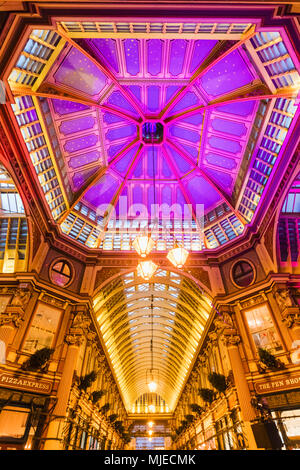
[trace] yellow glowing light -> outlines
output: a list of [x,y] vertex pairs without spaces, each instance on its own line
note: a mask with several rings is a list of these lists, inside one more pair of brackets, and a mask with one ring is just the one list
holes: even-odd
[[153,275],[156,271],[158,267],[154,262],[150,261],[141,261],[137,267],[137,270],[138,274],[142,276],[146,281],[150,280]]
[[148,425],[151,429],[152,428],[154,424],[151,420],[149,423],[148,421]]
[[170,250],[167,256],[167,259],[177,268],[182,268],[185,263],[189,253],[185,248],[178,246],[176,246],[176,247]]
[[155,412],[155,406],[154,405],[150,405],[149,407],[149,411],[153,413]]
[[152,381],[148,383],[148,387],[151,393],[155,392],[157,388],[157,384],[156,382],[152,380]]
[[145,234],[136,237],[132,244],[135,249],[137,252],[141,257],[145,257],[150,253],[153,248],[155,244],[154,240],[152,238]]

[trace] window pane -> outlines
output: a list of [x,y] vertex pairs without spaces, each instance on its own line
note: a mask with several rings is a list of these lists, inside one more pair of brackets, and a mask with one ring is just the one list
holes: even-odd
[[261,347],[269,350],[278,351],[282,349],[282,347],[277,333],[274,326],[268,307],[265,305],[263,305],[250,310],[245,313],[246,319],[255,344],[257,348]]
[[12,407],[6,406],[8,407],[4,407],[0,414],[0,437],[7,437],[20,438],[24,436],[27,420],[29,416],[29,410],[16,407]]
[[60,317],[61,311],[50,306],[40,303],[37,308],[34,317],[27,337],[23,349],[28,352],[33,353],[37,350],[46,347],[51,348]]

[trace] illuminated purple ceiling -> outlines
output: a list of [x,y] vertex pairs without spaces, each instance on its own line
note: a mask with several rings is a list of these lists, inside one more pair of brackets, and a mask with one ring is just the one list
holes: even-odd
[[[154,175],[156,186],[156,202],[162,204],[204,204],[206,213],[225,201],[230,201],[257,109],[257,101],[249,101],[204,107],[209,103],[259,79],[241,47],[235,50],[196,77],[195,74],[219,42],[215,40],[157,39],[91,39],[78,41],[80,48],[72,47],[65,48],[47,78],[48,87],[54,86],[74,97],[74,101],[54,99],[48,101],[64,161],[68,182],[74,194],[80,196],[80,201],[91,209],[104,213],[109,202],[117,205],[120,196],[128,196],[128,206],[135,204],[145,204],[149,211],[154,200],[153,183]],[[163,128],[163,139],[161,143],[153,145],[146,144],[142,137],[142,126],[147,121],[160,122]],[[82,103],[91,101],[96,104],[89,106]],[[84,55],[82,50],[88,51],[88,55]],[[101,167],[106,170],[99,174]]]

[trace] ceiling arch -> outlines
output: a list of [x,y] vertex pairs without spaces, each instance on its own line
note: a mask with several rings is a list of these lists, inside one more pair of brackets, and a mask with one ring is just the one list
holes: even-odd
[[[193,361],[203,331],[211,309],[210,296],[192,280],[181,274],[163,269],[159,269],[151,281],[146,282],[134,271],[124,273],[107,281],[94,296],[94,309],[105,344],[126,405],[130,409],[139,396],[148,392],[146,380],[146,371],[152,368],[158,371],[158,386],[157,393],[164,399],[170,410],[174,407],[189,369]],[[153,358],[151,354],[151,343],[153,350]]]

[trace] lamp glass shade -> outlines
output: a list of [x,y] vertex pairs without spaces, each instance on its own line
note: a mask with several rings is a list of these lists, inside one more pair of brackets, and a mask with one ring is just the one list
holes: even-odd
[[138,235],[134,240],[132,244],[134,248],[141,257],[146,257],[152,250],[155,244],[154,240],[149,236],[145,234],[141,234],[143,235]]
[[183,267],[185,263],[189,253],[185,248],[181,247],[175,247],[168,252],[167,259],[177,268],[181,268]]
[[152,381],[148,383],[148,387],[150,392],[153,393],[156,391],[157,387],[157,383],[153,380]]
[[156,271],[158,267],[154,262],[150,261],[142,261],[138,264],[137,269],[138,274],[142,276],[144,280],[150,280],[153,275]]

